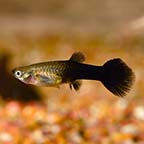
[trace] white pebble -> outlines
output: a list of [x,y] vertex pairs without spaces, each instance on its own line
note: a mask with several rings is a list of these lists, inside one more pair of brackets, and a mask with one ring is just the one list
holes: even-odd
[[12,137],[9,133],[3,132],[5,133],[1,133],[0,136],[0,142],[5,142],[12,141],[13,138]]
[[51,130],[53,134],[54,133],[55,134],[60,132],[60,126],[56,125],[52,125],[54,126],[51,126]]
[[133,114],[136,118],[140,120],[144,120],[144,106],[137,106],[134,110]]
[[128,125],[124,125],[121,129],[122,134],[123,133],[132,134],[137,134],[139,130],[138,129],[136,125],[132,124],[126,124]]
[[116,107],[121,110],[125,110],[126,109],[128,105],[128,101],[123,99],[119,100],[116,102]]
[[42,130],[35,130],[32,134],[32,138],[35,142],[40,144],[43,143],[44,143],[44,137],[41,131]]
[[128,139],[124,141],[123,140],[122,144],[135,144],[135,142],[134,142],[130,139]]

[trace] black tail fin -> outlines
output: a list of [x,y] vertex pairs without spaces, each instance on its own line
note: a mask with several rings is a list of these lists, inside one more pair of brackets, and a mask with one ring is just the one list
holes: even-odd
[[104,71],[102,78],[101,77],[101,82],[103,83],[106,88],[114,94],[118,96],[121,96],[122,97],[126,95],[126,94],[130,89],[133,83],[134,79],[134,77],[135,77],[133,72],[121,59],[117,58],[118,59],[113,59],[107,62],[103,65],[103,73]]

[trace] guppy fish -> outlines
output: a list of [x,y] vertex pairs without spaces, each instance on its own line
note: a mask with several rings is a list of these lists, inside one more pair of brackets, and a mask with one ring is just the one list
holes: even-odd
[[96,66],[82,63],[85,59],[84,55],[80,52],[77,52],[73,54],[69,60],[59,61],[54,61],[44,62],[16,68],[12,71],[14,76],[14,77],[27,84],[30,84],[40,86],[58,86],[61,84],[65,83],[69,83],[70,89],[75,88],[73,89],[78,90],[80,88],[81,84],[81,79],[90,80],[97,80],[101,82],[107,89],[115,95],[120,96],[124,96],[130,89],[133,83],[134,78],[134,74],[132,70],[119,58],[116,58],[108,61],[101,66]]

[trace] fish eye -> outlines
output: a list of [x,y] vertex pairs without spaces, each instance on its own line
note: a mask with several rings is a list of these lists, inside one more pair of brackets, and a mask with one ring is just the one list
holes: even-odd
[[15,72],[15,76],[18,78],[20,78],[22,73],[22,72],[18,70],[18,71]]

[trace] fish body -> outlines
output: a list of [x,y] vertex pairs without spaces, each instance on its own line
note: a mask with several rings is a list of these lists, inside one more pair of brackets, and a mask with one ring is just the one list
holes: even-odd
[[128,92],[132,85],[134,78],[134,74],[130,68],[120,59],[119,58],[110,60],[107,62],[102,66],[96,66],[82,63],[85,59],[84,55],[82,53],[78,52],[73,54],[69,60],[59,61],[52,61],[39,63],[26,66],[22,67],[15,68],[13,71],[14,76],[21,81],[27,84],[30,84],[40,86],[53,86],[57,87],[61,84],[65,83],[69,83],[71,90],[73,87],[76,91],[80,88],[82,79],[93,80],[97,80],[102,82],[106,88],[112,92],[114,94],[118,96],[123,96]]

